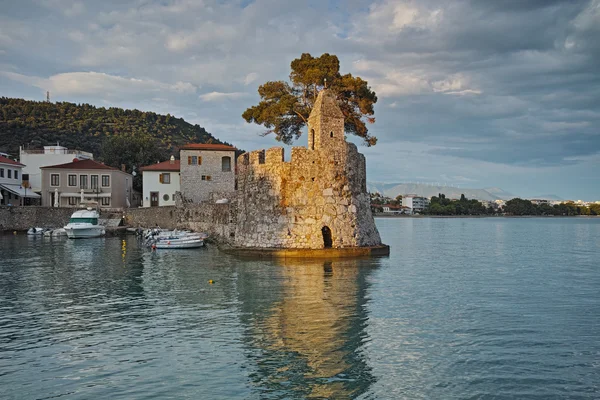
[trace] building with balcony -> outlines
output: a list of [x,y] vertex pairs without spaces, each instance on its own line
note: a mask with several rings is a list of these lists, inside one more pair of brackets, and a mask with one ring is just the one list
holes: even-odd
[[64,164],[41,167],[42,179],[42,205],[49,207],[78,207],[83,203],[96,202],[100,208],[111,209],[122,209],[131,206],[132,198],[132,187],[133,175],[90,159],[84,160],[77,160]]
[[412,194],[403,195],[402,200],[402,206],[410,208],[410,214],[422,213],[429,204],[429,200],[428,198]]
[[29,205],[32,199],[38,200],[40,196],[28,188],[27,175],[22,172],[25,165],[2,155],[0,155],[0,205],[11,205],[16,206]]
[[180,160],[176,160],[172,156],[170,160],[147,166],[141,168],[143,183],[143,196],[142,207],[171,206],[175,205],[175,193],[180,191]]
[[83,160],[84,159],[89,159],[93,160],[93,154],[78,150],[71,150],[59,145],[54,146],[46,146],[42,149],[32,150],[20,147],[20,154],[19,159],[22,164],[24,164],[23,173],[29,175],[29,181],[30,189],[35,192],[41,192],[42,188],[42,176],[41,167],[63,164],[71,162],[75,159]]

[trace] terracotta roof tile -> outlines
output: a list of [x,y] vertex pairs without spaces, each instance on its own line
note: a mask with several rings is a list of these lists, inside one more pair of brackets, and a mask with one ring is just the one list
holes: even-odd
[[156,164],[145,166],[140,168],[140,171],[180,171],[180,160],[174,160],[173,164],[171,164],[170,160],[168,160]]
[[9,164],[19,166],[26,166],[23,164],[18,162],[11,159],[7,158],[3,156],[0,156],[0,163]]
[[121,171],[118,169],[90,159],[78,160],[76,158],[73,162],[62,164],[50,166],[41,167],[41,169],[78,169],[80,170],[97,169],[114,170]]
[[221,144],[213,144],[193,143],[180,146],[180,150],[202,150],[225,151],[233,151],[237,150],[235,147],[227,145]]

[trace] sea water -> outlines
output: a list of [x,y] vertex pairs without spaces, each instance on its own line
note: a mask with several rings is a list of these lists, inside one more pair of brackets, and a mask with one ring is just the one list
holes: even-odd
[[5,235],[0,237],[0,399],[98,398],[249,399],[600,399],[600,218],[391,218],[376,220],[383,241],[392,247],[389,258],[282,262],[241,260],[224,254],[212,245],[202,249],[150,251],[132,236],[76,240]]

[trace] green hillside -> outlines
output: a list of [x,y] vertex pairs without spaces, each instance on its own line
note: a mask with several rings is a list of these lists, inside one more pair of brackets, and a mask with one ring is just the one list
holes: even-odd
[[119,143],[135,138],[153,147],[161,157],[167,156],[174,152],[176,147],[190,142],[203,143],[223,143],[214,137],[199,125],[191,125],[180,118],[135,110],[97,107],[87,104],[76,104],[65,102],[49,103],[2,97],[0,101],[0,151],[17,157],[20,145],[30,149],[40,149],[45,145],[56,145],[57,142],[68,148],[92,152],[97,159],[111,163],[114,154],[102,154],[115,147],[107,145],[111,138],[120,137]]

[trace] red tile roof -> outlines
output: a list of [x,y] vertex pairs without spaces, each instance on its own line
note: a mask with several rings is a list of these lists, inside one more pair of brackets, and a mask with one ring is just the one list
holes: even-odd
[[227,145],[221,144],[213,144],[193,143],[180,146],[180,150],[202,150],[225,151],[233,151],[237,150],[235,147]]
[[97,169],[114,170],[118,170],[117,168],[111,167],[99,162],[89,159],[80,160],[74,159],[74,161],[69,163],[50,166],[41,167],[41,169],[76,169],[80,170]]
[[15,165],[20,166],[25,166],[25,165],[11,159],[7,158],[3,156],[0,156],[0,163]]
[[172,165],[170,160],[166,161],[151,165],[142,167],[141,166],[140,171],[180,171],[180,160],[174,160],[173,164]]

